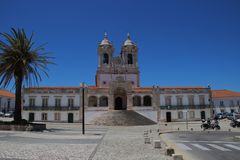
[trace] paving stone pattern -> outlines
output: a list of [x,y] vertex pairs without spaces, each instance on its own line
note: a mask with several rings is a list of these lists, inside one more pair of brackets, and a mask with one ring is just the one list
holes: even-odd
[[[60,124],[48,123],[47,125],[48,131],[42,132],[24,132],[4,131],[0,131],[0,160],[6,159],[17,160],[21,159],[32,160],[108,160],[168,160],[172,158],[163,155],[164,152],[160,149],[155,149],[152,144],[144,144],[144,131],[149,129],[158,127],[157,125],[149,126],[138,126],[118,127],[86,126],[86,134],[81,136],[81,129],[80,124]],[[158,138],[151,135],[151,140]]]
[[[134,126],[132,127],[113,127],[110,131],[109,129],[107,133],[100,145],[93,159],[94,160],[172,160],[172,157],[165,156],[163,153],[164,153],[163,149],[156,149],[154,148],[152,143],[150,144],[145,144],[144,141],[144,130],[150,129],[148,128],[150,127],[142,126]],[[156,139],[158,138],[152,134],[150,135],[151,140]]]

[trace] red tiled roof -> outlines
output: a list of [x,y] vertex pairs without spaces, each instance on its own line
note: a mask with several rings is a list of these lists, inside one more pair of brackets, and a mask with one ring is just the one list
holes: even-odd
[[228,90],[212,90],[212,97],[215,98],[231,97],[240,97],[240,92],[236,92]]
[[151,92],[153,88],[151,87],[139,87],[137,88],[133,88],[134,91],[140,93]]
[[163,89],[167,88],[174,89],[203,89],[208,87],[196,86],[159,86],[159,88],[163,88]]
[[76,89],[81,87],[71,86],[67,87],[69,86],[42,86],[40,87],[29,87],[29,89]]
[[16,95],[6,90],[0,90],[0,96],[9,97],[14,98],[15,96]]

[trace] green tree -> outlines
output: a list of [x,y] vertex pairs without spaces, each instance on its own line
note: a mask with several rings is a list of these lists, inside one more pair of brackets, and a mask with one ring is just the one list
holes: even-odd
[[35,47],[32,40],[33,34],[28,38],[24,30],[25,29],[16,29],[12,28],[10,34],[6,33],[2,33],[0,34],[3,40],[0,39],[0,86],[5,88],[13,82],[15,90],[15,104],[14,121],[17,123],[21,121],[22,117],[21,118],[22,95],[21,89],[23,84],[25,84],[28,86],[32,86],[32,84],[38,84],[42,80],[41,73],[42,73],[48,77],[47,68],[47,64],[54,64],[51,61],[53,57],[48,56],[48,52],[44,52],[44,45],[39,46]]

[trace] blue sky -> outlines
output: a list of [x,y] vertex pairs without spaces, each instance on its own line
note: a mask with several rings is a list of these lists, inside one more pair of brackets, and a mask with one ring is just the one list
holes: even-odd
[[29,0],[1,0],[0,9],[0,32],[9,32],[11,27],[24,28],[29,34],[34,31],[34,40],[37,44],[48,43],[45,47],[55,58],[56,66],[49,66],[49,71],[50,77],[43,80],[39,85],[42,86],[77,86],[83,81],[89,85],[95,85],[95,76],[97,65],[97,50],[98,42],[102,40],[104,32],[106,31],[115,48],[115,55],[119,54],[122,43],[125,41],[127,33],[129,32],[133,41],[137,44],[139,50],[140,82],[142,86],[150,86],[154,85],[165,86],[206,86],[210,83],[213,89],[228,89],[240,91],[240,76],[239,71],[240,49],[240,0],[129,0],[123,0],[119,1],[109,0],[63,0],[59,1],[55,0],[43,0],[39,1]]

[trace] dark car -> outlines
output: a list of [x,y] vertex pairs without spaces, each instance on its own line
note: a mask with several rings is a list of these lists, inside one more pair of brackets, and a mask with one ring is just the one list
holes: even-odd
[[4,113],[2,112],[0,112],[0,117],[4,117]]
[[215,119],[223,119],[223,113],[217,113],[214,118]]

